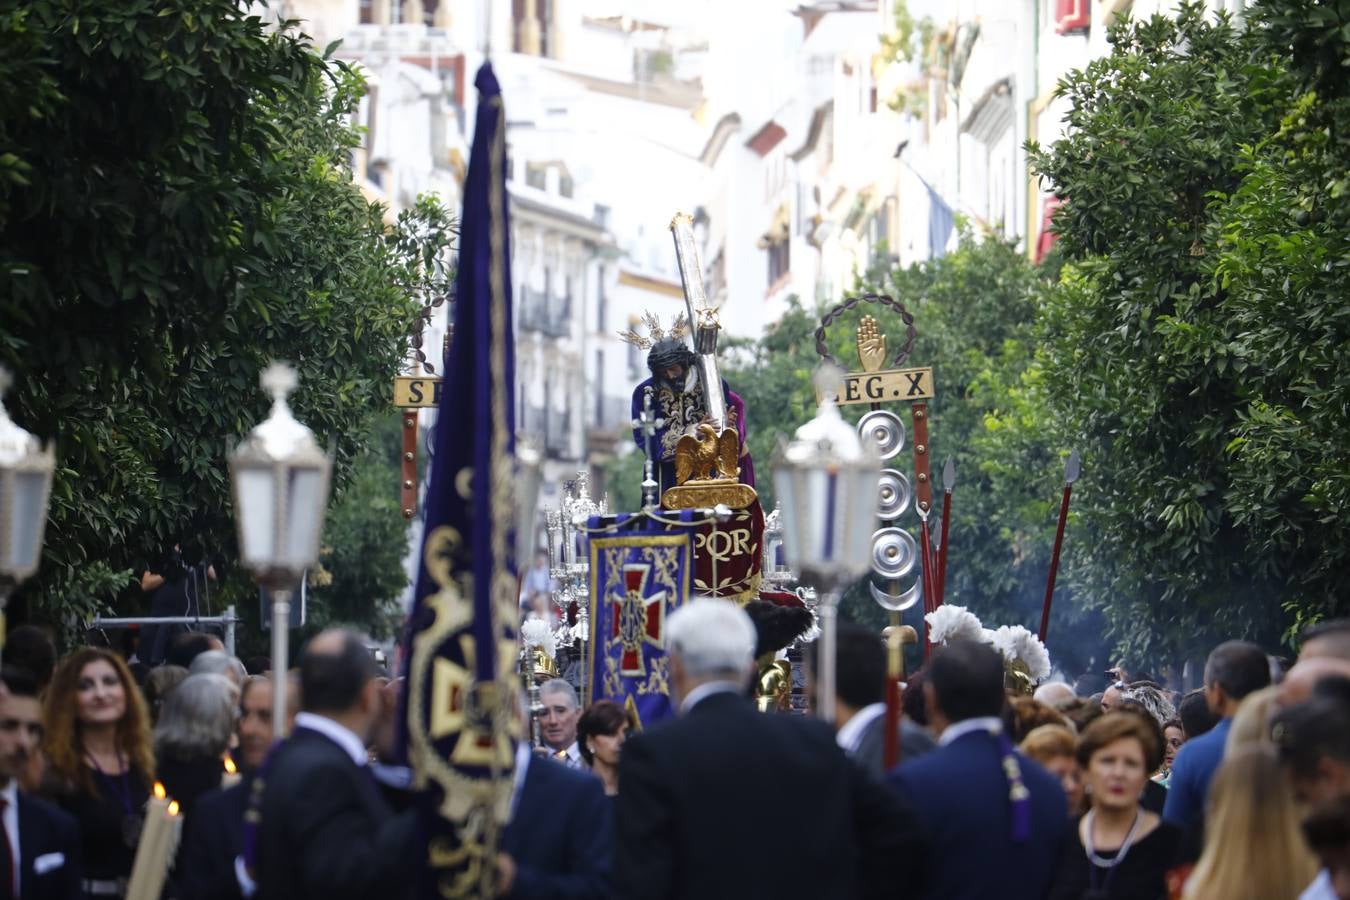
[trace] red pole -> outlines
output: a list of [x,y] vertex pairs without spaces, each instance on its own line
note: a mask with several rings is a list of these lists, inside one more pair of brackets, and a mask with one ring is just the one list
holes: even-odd
[[1046,638],[1053,595],[1070,501],[1072,486],[1080,471],[1079,457],[1075,449],[1070,455],[1065,471],[1065,481],[1055,540],[1053,548],[1038,637],[1043,643]]
[[945,577],[948,553],[948,541],[952,494],[952,490],[948,489],[944,491],[938,562],[937,564],[935,608],[943,603],[945,598]]
[[956,478],[956,472],[953,460],[949,456],[943,467],[943,481],[944,491],[941,534],[937,572],[935,608],[945,602],[945,581],[948,553],[948,533],[951,511],[952,494]]
[[899,761],[900,750],[898,738],[900,729],[901,701],[899,681],[888,673],[886,688],[886,707],[884,719],[883,770],[889,772]]
[[[934,593],[934,573],[932,567],[932,554],[930,533],[927,515],[922,515],[921,519],[920,534],[920,549],[925,612],[929,613],[936,609]],[[927,628],[925,628],[925,640],[924,649],[925,661],[930,657],[932,645],[927,636]]]

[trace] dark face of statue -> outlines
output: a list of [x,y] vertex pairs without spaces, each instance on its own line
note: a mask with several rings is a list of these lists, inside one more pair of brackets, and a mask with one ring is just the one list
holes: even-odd
[[648,355],[647,363],[657,387],[674,392],[682,392],[690,366],[694,359],[693,353],[682,341],[674,339],[664,339],[654,344]]

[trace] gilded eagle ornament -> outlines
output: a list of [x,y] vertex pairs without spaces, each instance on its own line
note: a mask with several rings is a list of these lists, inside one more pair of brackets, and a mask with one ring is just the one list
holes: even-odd
[[707,479],[715,469],[715,478],[738,479],[740,471],[739,465],[740,443],[737,431],[727,428],[719,435],[712,424],[702,423],[696,427],[696,434],[680,437],[675,450],[676,482],[681,485],[693,479]]

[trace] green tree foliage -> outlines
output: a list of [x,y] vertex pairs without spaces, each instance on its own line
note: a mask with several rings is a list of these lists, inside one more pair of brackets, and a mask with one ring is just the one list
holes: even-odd
[[289,359],[298,367],[301,387],[292,402],[297,415],[337,451],[336,487],[344,484],[376,414],[390,416],[391,386],[410,327],[426,297],[446,291],[451,222],[438,204],[426,200],[391,227],[352,182],[346,161],[360,139],[350,120],[363,85],[357,73],[315,50],[295,29],[272,30],[229,0],[34,1],[20,6],[0,0],[0,93],[7,113],[0,121],[0,360],[18,374],[10,411],[32,431],[56,439],[59,460],[42,572],[24,591],[39,617],[83,616],[176,537],[232,557],[233,535],[225,457],[229,445],[268,412],[256,377],[269,358]]
[[332,506],[326,522],[319,569],[310,575],[311,625],[316,629],[331,624],[359,624],[377,639],[394,637],[402,613],[396,601],[409,582],[402,562],[408,550],[406,521],[400,512],[399,491],[402,423],[399,415],[391,410],[376,426],[373,443],[354,459],[351,478]]
[[[1347,315],[1343,290],[1347,230],[1333,192],[1344,183],[1346,155],[1334,152],[1338,100],[1310,92],[1318,85],[1344,85],[1344,36],[1338,58],[1322,14],[1347,5],[1270,1],[1247,28],[1205,18],[1199,5],[1185,5],[1175,18],[1117,24],[1111,31],[1112,54],[1065,78],[1059,89],[1072,100],[1069,135],[1047,150],[1032,146],[1034,166],[1066,201],[1054,223],[1068,266],[1041,308],[1037,376],[1046,410],[1039,420],[1062,443],[1081,447],[1085,474],[1078,505],[1086,535],[1073,549],[1071,574],[1084,604],[1104,611],[1116,642],[1134,658],[1170,658],[1201,653],[1220,638],[1243,636],[1273,643],[1287,623],[1282,604],[1304,618],[1346,601],[1344,514],[1347,495]],[[1314,48],[1287,72],[1282,61],[1290,46]]]
[[1330,614],[1345,614],[1349,594],[1343,577],[1350,565],[1350,351],[1350,307],[1344,296],[1350,269],[1350,137],[1344,126],[1350,119],[1350,2],[1313,3],[1302,0],[1269,0],[1256,11],[1272,54],[1288,46],[1287,66],[1297,94],[1276,133],[1243,151],[1239,166],[1243,183],[1231,195],[1216,198],[1219,241],[1216,275],[1225,294],[1230,342],[1256,379],[1241,398],[1229,451],[1233,490],[1226,506],[1237,524],[1248,532],[1262,556],[1280,561],[1284,604],[1296,624]]

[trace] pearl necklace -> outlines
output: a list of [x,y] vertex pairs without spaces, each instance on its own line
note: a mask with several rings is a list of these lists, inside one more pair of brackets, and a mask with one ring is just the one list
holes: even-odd
[[1114,867],[1123,861],[1135,838],[1141,822],[1141,813],[1136,808],[1136,814],[1127,836],[1114,857],[1106,860],[1095,852],[1092,835],[1095,818],[1095,808],[1087,813],[1084,824],[1086,832],[1085,849],[1087,857],[1092,864],[1099,867],[1109,869]]

